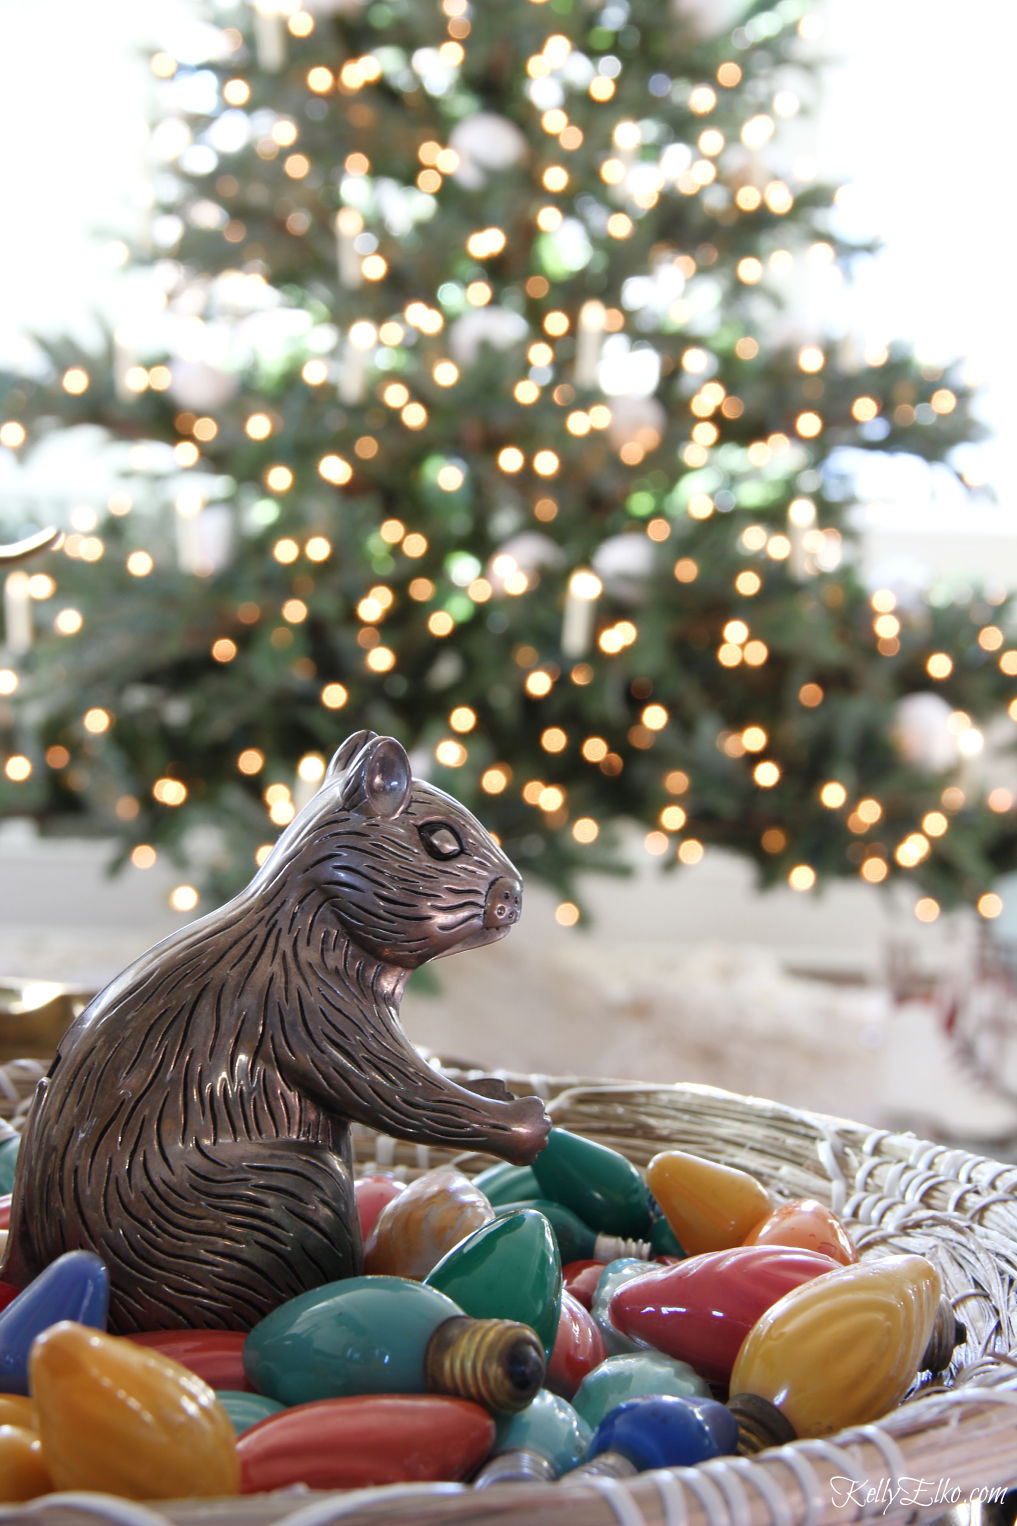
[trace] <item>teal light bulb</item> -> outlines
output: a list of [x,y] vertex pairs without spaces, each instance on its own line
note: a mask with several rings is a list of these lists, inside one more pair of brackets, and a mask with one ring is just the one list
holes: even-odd
[[647,1349],[649,1343],[623,1333],[615,1326],[610,1315],[610,1303],[613,1296],[624,1283],[636,1277],[643,1276],[650,1268],[646,1261],[630,1257],[620,1257],[606,1264],[598,1282],[591,1304],[591,1314],[601,1333],[608,1356]]
[[585,1377],[573,1397],[572,1405],[583,1420],[594,1430],[611,1410],[627,1400],[649,1394],[678,1396],[690,1398],[711,1398],[711,1387],[688,1364],[655,1351],[647,1351],[610,1356]]
[[216,1397],[226,1410],[238,1436],[255,1424],[271,1415],[282,1411],[286,1407],[277,1401],[260,1394],[237,1390],[216,1390]]
[[425,1278],[424,1285],[453,1299],[458,1307],[471,1317],[510,1319],[533,1327],[549,1356],[557,1336],[561,1307],[562,1265],[557,1244],[548,1219],[534,1208],[520,1207],[477,1229],[446,1254]]
[[15,1169],[20,1143],[20,1135],[13,1132],[0,1140],[0,1194],[6,1194],[12,1191]]
[[586,1457],[592,1437],[592,1430],[567,1401],[545,1389],[538,1394],[527,1408],[513,1415],[497,1418],[494,1446],[489,1460],[474,1478],[475,1487],[484,1488],[494,1484],[515,1481],[552,1480],[576,1467]]
[[647,1187],[639,1171],[619,1152],[560,1128],[552,1128],[545,1147],[535,1159],[531,1168],[545,1195],[569,1207],[594,1229],[618,1236],[646,1239],[652,1229]]
[[423,1393],[425,1353],[435,1329],[446,1320],[462,1314],[461,1308],[442,1292],[409,1279],[376,1275],[355,1277],[329,1283],[284,1302],[252,1328],[244,1342],[243,1359],[246,1376],[258,1391],[291,1406],[319,1399],[366,1393]]

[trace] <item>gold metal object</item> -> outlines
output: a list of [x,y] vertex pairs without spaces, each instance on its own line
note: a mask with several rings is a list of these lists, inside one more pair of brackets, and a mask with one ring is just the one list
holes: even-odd
[[70,1023],[82,1012],[94,993],[82,991],[63,983],[35,979],[0,976],[0,1064],[22,1058],[51,1058]]
[[453,1316],[438,1326],[428,1343],[425,1358],[425,1380],[428,1391],[471,1399],[498,1413],[510,1413],[523,1409],[532,1401],[544,1380],[546,1361],[543,1347],[535,1331],[525,1323],[502,1319],[475,1319],[468,1316]]

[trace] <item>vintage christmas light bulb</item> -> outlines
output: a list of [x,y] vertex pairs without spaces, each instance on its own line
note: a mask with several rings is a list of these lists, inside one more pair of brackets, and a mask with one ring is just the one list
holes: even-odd
[[828,1256],[809,1250],[780,1245],[737,1246],[636,1273],[610,1295],[609,1316],[614,1327],[625,1335],[686,1362],[710,1382],[725,1385],[744,1339],[764,1312],[796,1286],[835,1270],[838,1263]]
[[238,1436],[270,1415],[282,1412],[286,1408],[282,1404],[265,1396],[246,1390],[217,1389],[216,1393],[220,1403],[228,1415]]
[[513,1165],[508,1162],[500,1162],[473,1177],[473,1182],[495,1208],[507,1204],[517,1204],[529,1199],[536,1199],[542,1196],[542,1191],[530,1167]]
[[480,1227],[449,1250],[425,1277],[425,1284],[447,1294],[465,1313],[477,1318],[515,1319],[534,1328],[547,1354],[551,1352],[558,1333],[562,1291],[561,1259],[552,1229],[544,1215],[535,1209],[521,1208]]
[[577,1412],[595,1429],[610,1411],[629,1399],[643,1395],[675,1395],[700,1399],[712,1396],[710,1386],[690,1365],[654,1350],[646,1349],[607,1357],[582,1380],[571,1401]]
[[779,1206],[752,1228],[744,1240],[745,1245],[776,1245],[795,1246],[820,1253],[844,1264],[854,1263],[859,1256],[844,1226],[830,1208],[815,1199],[794,1199]]
[[28,1425],[6,1420],[0,1423],[0,1499],[7,1503],[27,1501],[52,1492],[54,1485],[43,1456],[41,1441],[36,1431]]
[[495,1442],[490,1457],[472,1481],[479,1489],[506,1482],[549,1482],[578,1465],[585,1456],[592,1438],[592,1430],[566,1400],[543,1389],[527,1408],[510,1416],[500,1416],[496,1422]]
[[534,1174],[547,1196],[565,1205],[596,1229],[617,1235],[645,1238],[651,1227],[646,1186],[638,1170],[619,1152],[560,1128],[552,1128],[546,1145],[532,1163]]
[[325,1490],[367,1488],[391,1484],[468,1478],[488,1455],[494,1436],[494,1419],[482,1406],[457,1397],[413,1394],[376,1394],[363,1396],[327,1399],[277,1411],[247,1428],[237,1443],[243,1495],[297,1487]]
[[45,1461],[57,1490],[99,1490],[133,1499],[169,1498],[178,1493],[184,1476],[189,1494],[200,1497],[236,1494],[239,1480],[235,1430],[213,1390],[200,1378],[160,1352],[72,1321],[60,1321],[41,1334],[33,1344],[29,1360],[29,1374]]
[[30,1361],[34,1343],[43,1332],[59,1322],[73,1321],[76,1325],[105,1330],[109,1303],[109,1275],[101,1259],[90,1251],[78,1250],[65,1253],[52,1262],[0,1311],[0,1392],[26,1394],[30,1392]]
[[717,1456],[735,1453],[738,1437],[737,1423],[726,1407],[713,1399],[654,1394],[632,1398],[609,1412],[597,1427],[589,1448],[590,1460],[567,1476],[576,1483],[593,1476],[624,1478],[647,1469],[690,1466]]
[[320,1399],[375,1393],[406,1394],[430,1392],[460,1395],[497,1410],[511,1410],[529,1402],[542,1383],[547,1362],[540,1339],[530,1326],[507,1319],[471,1319],[445,1294],[414,1280],[380,1275],[368,1275],[334,1281],[284,1302],[258,1323],[248,1334],[243,1349],[244,1372],[256,1390],[291,1406]]
[[570,1293],[563,1288],[557,1335],[548,1362],[544,1386],[552,1392],[571,1400],[583,1381],[605,1359],[606,1351],[602,1334],[589,1309]]
[[463,1173],[452,1167],[439,1167],[417,1178],[404,1192],[398,1193],[380,1210],[365,1245],[364,1264],[366,1272],[423,1279],[450,1249],[483,1225],[494,1220],[494,1211],[486,1198]]
[[[628,1239],[615,1235],[595,1232],[583,1219],[562,1203],[543,1197],[529,1200],[504,1203],[495,1209],[496,1216],[501,1217],[522,1208],[536,1209],[546,1217],[553,1230],[563,1265],[576,1260],[594,1259],[604,1264],[623,1256],[646,1260],[649,1254],[649,1241]],[[568,916],[561,918],[563,925],[572,925]],[[562,903],[566,909],[572,903]]]
[[640,1338],[624,1332],[614,1321],[611,1315],[611,1304],[617,1292],[628,1282],[642,1277],[647,1270],[646,1263],[640,1259],[622,1255],[606,1264],[599,1280],[591,1302],[591,1314],[601,1333],[608,1354],[613,1355],[642,1349],[648,1344]]
[[396,1196],[406,1188],[406,1184],[389,1172],[373,1172],[357,1178],[354,1184],[355,1197],[362,1238],[365,1245],[383,1208]]
[[799,1437],[823,1436],[849,1425],[866,1424],[896,1407],[914,1380],[933,1333],[941,1297],[940,1276],[924,1256],[902,1254],[842,1267],[793,1289],[765,1312],[746,1337],[731,1372],[730,1395],[754,1394],[770,1402],[783,1413]]
[[464,1315],[441,1323],[426,1346],[423,1381],[427,1392],[469,1399],[496,1413],[513,1413],[530,1405],[543,1383],[546,1371],[546,1357],[540,1337],[530,1326],[514,1320],[492,1318],[474,1319]]
[[740,1244],[749,1232],[773,1207],[770,1197],[760,1183],[745,1171],[681,1151],[663,1151],[652,1158],[647,1166],[646,1179],[649,1189],[688,1256],[720,1250]]

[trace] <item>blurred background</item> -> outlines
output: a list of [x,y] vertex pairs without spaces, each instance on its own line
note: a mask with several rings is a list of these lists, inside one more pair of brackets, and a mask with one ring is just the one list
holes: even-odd
[[527,880],[526,916],[505,944],[460,956],[411,984],[402,1012],[411,1037],[439,1053],[511,1070],[701,1081],[1007,1152],[1017,1137],[1014,677],[1013,382],[1003,76],[1017,21],[1004,0],[972,0],[963,27],[940,0],[637,4],[511,1],[493,18],[461,1],[106,4],[100,17],[55,0],[4,15],[0,94],[9,218],[0,256],[0,538],[11,542],[51,522],[68,534],[64,546],[6,574],[1,672],[0,976],[10,978],[5,1053],[56,982],[94,990],[150,943],[235,890],[316,783],[332,745],[363,724],[401,736],[416,764],[495,828]]

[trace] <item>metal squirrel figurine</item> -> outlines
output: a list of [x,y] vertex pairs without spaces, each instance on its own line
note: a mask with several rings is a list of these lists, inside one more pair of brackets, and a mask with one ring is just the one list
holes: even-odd
[[112,1282],[110,1328],[121,1333],[182,1326],[248,1328],[285,1298],[362,1270],[362,1247],[351,1172],[350,1124],[357,1121],[403,1139],[488,1152],[522,1164],[540,1152],[551,1125],[537,1097],[515,1099],[496,1081],[490,1095],[456,1085],[422,1060],[398,1025],[398,1006],[409,972],[431,958],[498,940],[518,920],[522,886],[517,872],[475,817],[449,795],[413,777],[406,752],[396,740],[360,730],[338,747],[317,794],[291,822],[248,887],[224,906],[167,937],[125,970],[74,1020],[35,1096],[17,1163],[8,1249],[0,1276],[21,1287],[64,1251],[90,1247],[106,1262]]

